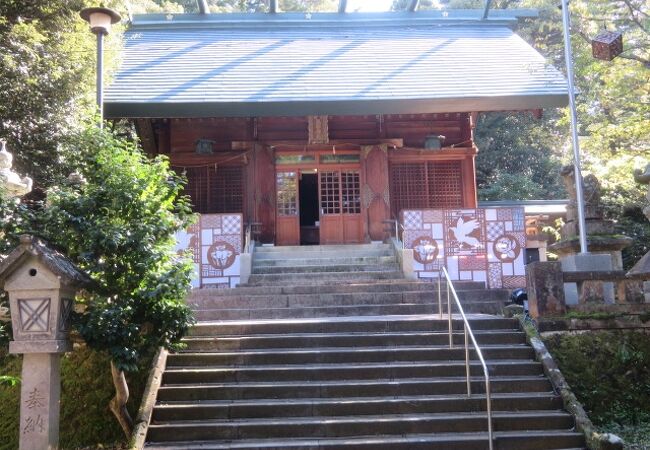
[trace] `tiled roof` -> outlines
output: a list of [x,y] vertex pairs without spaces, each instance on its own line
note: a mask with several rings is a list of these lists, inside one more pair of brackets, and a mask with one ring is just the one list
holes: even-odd
[[281,22],[208,20],[197,24],[177,18],[170,21],[136,21],[127,32],[121,67],[106,92],[105,109],[107,117],[161,117],[408,113],[429,112],[454,112],[529,109],[563,106],[567,101],[566,81],[559,71],[547,63],[543,57],[501,21],[455,20],[340,21],[302,20]]

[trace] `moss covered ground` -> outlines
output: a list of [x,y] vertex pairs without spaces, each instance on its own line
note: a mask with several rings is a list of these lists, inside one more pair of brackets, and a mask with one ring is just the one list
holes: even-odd
[[[113,395],[113,386],[111,381],[109,360],[105,355],[80,347],[62,357],[61,372],[62,386],[60,436],[60,449],[99,448],[111,448],[125,442],[124,436],[117,422],[108,408],[108,404]],[[20,385],[14,386],[0,386],[0,450],[14,450],[18,448],[19,395]],[[128,407],[134,418],[137,411],[147,377],[148,361],[140,371],[127,376],[131,393]],[[9,375],[20,376],[21,357],[8,355],[0,348],[0,375]]]
[[641,450],[650,449],[650,336],[643,333],[629,332],[594,332],[579,334],[560,334],[545,338],[545,343],[574,392],[585,408],[593,422],[600,430],[617,434],[626,441],[626,449]]

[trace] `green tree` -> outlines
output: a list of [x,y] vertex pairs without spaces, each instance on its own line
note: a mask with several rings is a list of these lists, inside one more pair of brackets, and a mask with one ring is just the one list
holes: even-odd
[[77,134],[64,151],[74,153],[78,182],[70,182],[51,188],[48,193],[47,203],[30,222],[34,232],[61,249],[92,278],[93,284],[82,299],[86,310],[75,319],[75,326],[89,346],[110,356],[112,373],[117,394],[110,406],[128,437],[131,431],[131,424],[125,405],[129,395],[123,371],[137,370],[138,360],[158,347],[174,348],[192,323],[191,312],[184,300],[190,286],[192,264],[174,252],[174,233],[188,226],[193,217],[188,199],[180,195],[184,181],[171,170],[167,160],[159,157],[151,161],[138,149],[136,143],[115,136],[112,132],[89,126],[86,130]]
[[527,199],[550,199],[564,197],[565,193],[558,174],[561,166],[561,161],[558,150],[562,145],[563,137],[557,128],[555,117],[537,119],[528,112],[507,114],[503,113],[488,113],[480,115],[475,134],[475,138],[479,151],[476,162],[477,182],[481,199],[488,200]]
[[84,22],[78,18],[79,11],[86,3],[82,0],[47,0],[32,2],[5,0],[0,4],[0,138],[5,138],[15,154],[15,167],[18,172],[29,173],[34,178],[36,186],[41,188],[52,183],[60,171],[58,145],[62,138],[78,125],[78,120],[92,108],[92,85],[94,66],[94,41]]

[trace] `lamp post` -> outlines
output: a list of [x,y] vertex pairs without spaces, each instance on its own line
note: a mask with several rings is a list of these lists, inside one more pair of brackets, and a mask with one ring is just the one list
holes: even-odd
[[112,25],[120,21],[121,17],[118,13],[110,9],[102,7],[91,7],[83,9],[80,13],[81,18],[88,22],[91,30],[97,37],[97,75],[96,87],[97,93],[97,105],[99,110],[100,120],[100,128],[103,128],[103,42],[104,36],[110,32]]
[[571,45],[570,26],[570,14],[568,4],[568,0],[562,0],[562,5],[563,24],[565,55],[567,70],[568,86],[570,106],[570,114],[574,163],[574,169],[576,189],[576,197],[578,217],[580,249],[580,253],[588,253],[586,231],[585,210],[583,188],[580,161],[580,153],[577,124],[577,114],[574,87],[574,75]]

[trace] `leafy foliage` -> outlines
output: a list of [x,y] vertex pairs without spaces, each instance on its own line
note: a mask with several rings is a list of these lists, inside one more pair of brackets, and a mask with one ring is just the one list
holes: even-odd
[[477,157],[477,181],[480,197],[486,200],[531,199],[550,199],[565,195],[558,174],[561,165],[557,150],[562,145],[562,134],[558,131],[553,117],[546,119],[542,127],[540,121],[527,113],[510,114],[498,113],[481,114],[475,133],[475,139],[480,151]]
[[[68,183],[52,188],[49,193],[47,205],[20,218],[20,231],[37,234],[63,249],[67,255],[92,277],[94,283],[85,296],[86,311],[77,318],[76,326],[88,344],[95,349],[107,351],[121,370],[135,370],[139,357],[158,346],[173,347],[180,339],[191,323],[191,313],[183,301],[190,284],[191,264],[174,253],[174,232],[188,225],[192,217],[188,199],[179,196],[183,182],[170,168],[166,159],[148,160],[132,142],[116,137],[110,132],[91,126],[70,140],[70,148],[65,150],[76,155],[75,165],[87,182],[78,184]],[[12,221],[9,232],[17,231]]]
[[21,173],[29,173],[37,186],[49,185],[60,171],[57,163],[59,159],[58,144],[65,135],[77,125],[77,119],[92,107],[92,85],[94,65],[94,40],[83,21],[78,18],[78,12],[84,5],[84,0],[47,0],[32,2],[5,0],[0,7],[0,136],[8,141],[9,148],[15,151],[15,169]]
[[585,407],[595,424],[601,425],[613,422],[632,425],[641,422],[648,422],[650,418],[650,385],[647,381],[650,376],[650,341],[645,334],[630,332],[593,332],[579,335],[555,335],[547,338],[545,342],[573,390]]

